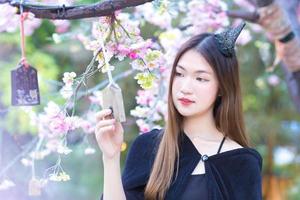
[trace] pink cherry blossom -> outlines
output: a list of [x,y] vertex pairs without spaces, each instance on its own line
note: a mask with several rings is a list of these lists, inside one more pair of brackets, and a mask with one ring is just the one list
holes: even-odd
[[102,100],[102,92],[100,91],[94,91],[92,95],[89,96],[89,99],[92,104],[100,105],[101,106],[103,105]]
[[58,33],[62,33],[67,32],[70,26],[70,21],[66,20],[53,20],[53,23],[56,27],[55,31]]
[[137,94],[139,95],[136,98],[136,100],[137,104],[144,105],[146,106],[150,104],[150,102],[154,100],[154,96],[152,92],[148,90],[138,90]]
[[84,132],[88,134],[93,133],[95,129],[91,122],[86,120],[82,120],[80,123],[80,127],[82,128]]
[[276,86],[280,83],[280,79],[277,75],[273,74],[269,76],[267,80],[270,85],[272,86]]
[[139,128],[140,132],[140,134],[142,134],[146,132],[150,131],[150,126],[142,119],[138,119],[136,122]]
[[[19,30],[20,24],[20,15],[16,15],[17,8],[13,7],[8,4],[0,4],[0,11],[1,9],[0,16],[0,32],[14,32],[18,30]],[[30,36],[41,24],[41,20],[36,18],[34,18],[32,13],[29,13],[28,17],[25,19],[24,24],[24,32],[25,36]]]
[[127,47],[123,44],[118,44],[117,49],[117,51],[121,54],[125,56],[130,53],[130,48]]
[[137,59],[138,58],[138,54],[135,52],[133,51],[128,54],[129,58],[133,60],[133,59]]
[[55,135],[62,136],[67,133],[70,129],[70,124],[68,124],[63,116],[58,115],[58,116],[52,118],[49,124],[49,129],[51,132],[51,134],[57,136]]
[[51,138],[53,139],[49,139],[46,144],[47,149],[48,149],[53,152],[56,152],[57,150],[57,148],[60,144],[61,146],[61,140],[60,142],[59,138]]

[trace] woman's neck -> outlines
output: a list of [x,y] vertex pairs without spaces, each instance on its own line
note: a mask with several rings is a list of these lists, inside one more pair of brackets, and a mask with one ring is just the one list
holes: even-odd
[[223,135],[216,127],[212,113],[211,114],[207,113],[207,114],[199,116],[195,116],[187,117],[184,118],[183,128],[185,133],[191,138],[196,138],[207,140],[218,140],[223,137]]

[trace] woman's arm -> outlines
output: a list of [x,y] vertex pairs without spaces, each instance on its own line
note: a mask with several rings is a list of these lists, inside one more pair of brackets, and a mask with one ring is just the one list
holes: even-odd
[[105,158],[103,155],[104,175],[104,181],[103,196],[103,200],[126,200],[126,198],[121,179],[120,159],[120,152],[116,157],[112,158]]
[[[119,163],[120,159],[111,160],[108,162],[104,157],[104,189],[103,193],[100,199],[104,200],[103,198],[104,194],[109,193],[113,193],[122,185],[124,193],[127,200],[144,200],[144,189],[148,179],[147,177],[149,176],[152,164],[153,157],[150,156],[150,154],[154,149],[154,145],[155,139],[158,134],[158,129],[154,129],[147,133],[142,134],[135,138],[131,146],[128,150],[128,153],[126,157],[124,169],[122,175],[120,173]],[[112,200],[117,200],[119,198],[111,197]],[[120,176],[121,176],[121,182],[120,181]],[[116,166],[118,167],[116,170]],[[105,188],[106,186],[108,189]]]
[[99,146],[102,152],[102,157],[104,168],[104,177],[103,200],[126,200],[121,178],[120,162],[120,158],[121,146],[123,141],[124,135],[123,137],[124,132],[122,124],[115,119],[111,118],[112,111],[109,109],[105,109],[100,111],[97,115],[97,124],[95,130],[96,139]]

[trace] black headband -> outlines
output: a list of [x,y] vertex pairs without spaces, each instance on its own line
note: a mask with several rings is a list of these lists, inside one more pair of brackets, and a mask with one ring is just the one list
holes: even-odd
[[234,51],[235,43],[239,35],[246,24],[247,23],[243,22],[241,24],[234,28],[230,28],[226,30],[223,32],[216,34],[214,34],[214,38],[216,42],[218,48],[223,55],[227,57],[231,57],[234,55]]

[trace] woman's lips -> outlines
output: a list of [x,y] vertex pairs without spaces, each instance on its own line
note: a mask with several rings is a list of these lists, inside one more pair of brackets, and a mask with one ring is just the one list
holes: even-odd
[[187,99],[179,99],[180,103],[185,106],[187,106],[195,102],[192,101]]

